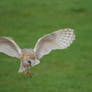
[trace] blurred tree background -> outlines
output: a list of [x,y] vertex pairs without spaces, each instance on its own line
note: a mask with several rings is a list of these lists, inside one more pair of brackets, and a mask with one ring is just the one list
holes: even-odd
[[41,59],[41,63],[33,68],[31,69],[33,73],[33,77],[32,78],[28,77],[24,77],[23,74],[18,74],[17,72],[19,68],[20,63],[18,59],[15,59],[1,53],[0,54],[0,92],[21,92],[19,91],[26,92],[77,92],[92,92],[92,27],[92,0],[0,0],[0,36],[9,36],[13,38],[19,45],[22,48],[33,48],[38,39],[39,38],[48,33],[50,33],[56,30],[64,28],[71,28],[75,29],[76,39],[74,43],[67,49],[63,50],[59,50],[53,51],[48,55]]

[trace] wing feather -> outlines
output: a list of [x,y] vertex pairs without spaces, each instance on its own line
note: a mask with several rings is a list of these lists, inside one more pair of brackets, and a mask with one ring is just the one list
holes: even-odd
[[38,58],[40,58],[44,55],[48,54],[49,53],[53,50],[58,49],[64,49],[70,46],[70,45],[73,41],[74,40],[75,40],[74,30],[72,29],[68,29],[70,28],[66,29],[61,29],[57,31],[46,35],[39,39],[36,44],[34,50],[35,51]]
[[13,57],[20,58],[21,53],[21,49],[19,47],[12,38],[8,37],[0,37],[0,52],[1,52],[8,55]]

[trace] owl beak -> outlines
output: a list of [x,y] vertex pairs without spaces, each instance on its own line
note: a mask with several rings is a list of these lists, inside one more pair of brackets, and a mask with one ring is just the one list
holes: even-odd
[[26,67],[24,67],[22,62],[21,61],[20,67],[18,72],[22,72],[26,70]]

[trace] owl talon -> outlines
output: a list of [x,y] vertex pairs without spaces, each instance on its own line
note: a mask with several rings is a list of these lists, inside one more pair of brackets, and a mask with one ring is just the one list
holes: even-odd
[[27,76],[32,77],[32,72],[26,72],[25,71],[24,76]]

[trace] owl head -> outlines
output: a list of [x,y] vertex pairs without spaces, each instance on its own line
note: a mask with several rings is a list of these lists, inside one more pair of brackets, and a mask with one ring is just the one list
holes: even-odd
[[21,62],[19,72],[22,72],[29,68],[30,68],[40,63],[40,62],[37,58],[35,53],[34,50],[30,49],[23,49],[21,53]]

